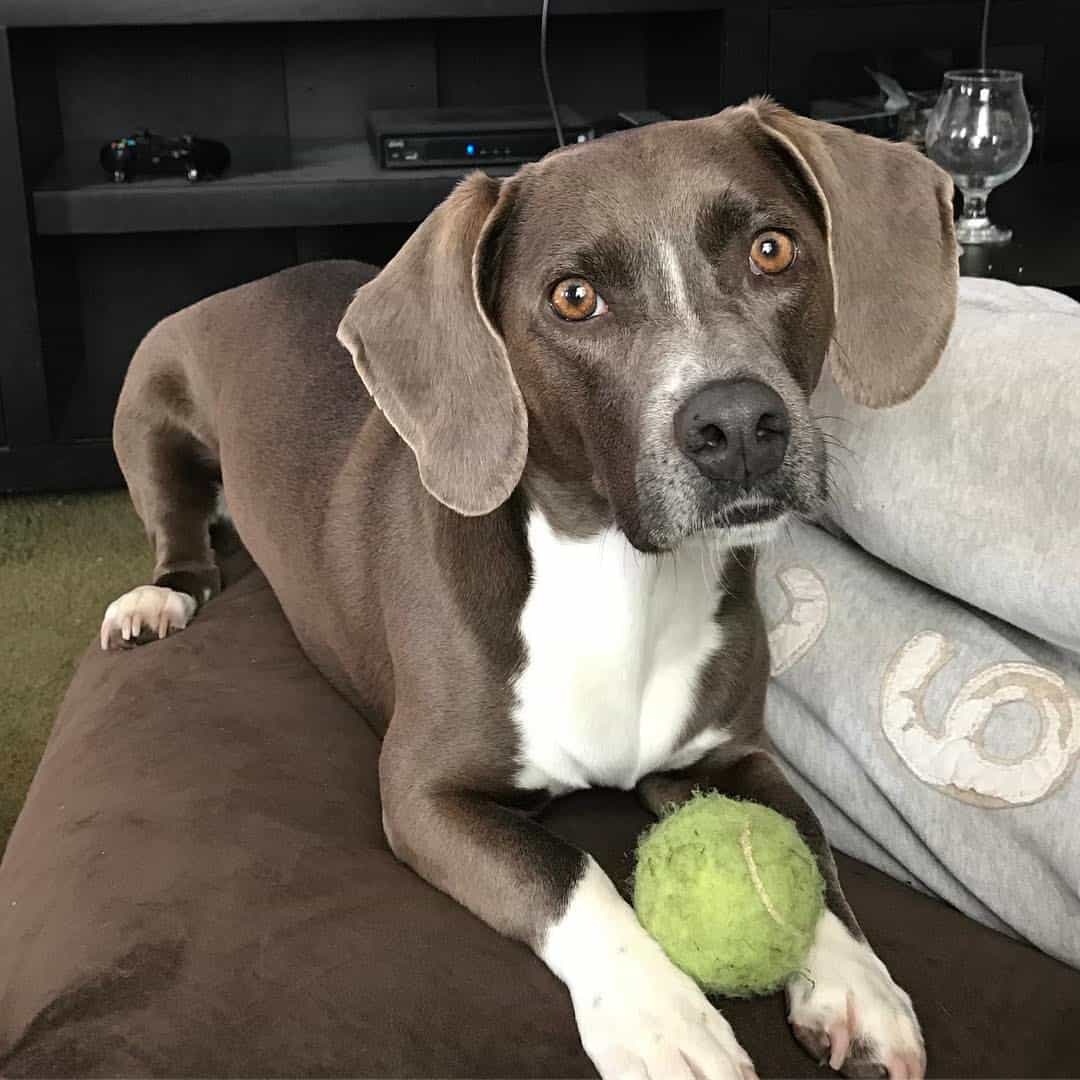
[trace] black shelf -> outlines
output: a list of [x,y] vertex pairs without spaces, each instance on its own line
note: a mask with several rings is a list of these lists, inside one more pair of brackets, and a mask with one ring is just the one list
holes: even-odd
[[[276,22],[363,21],[423,19],[538,17],[538,0],[169,0],[94,0],[0,0],[0,27],[164,25],[242,22]],[[760,0],[731,0],[726,4],[711,0],[679,0],[671,5],[661,0],[575,0],[573,7],[558,14],[638,14],[714,10],[719,7],[752,7]]]
[[[88,142],[70,143],[33,190],[36,233],[41,236],[255,228],[312,227],[419,221],[447,194],[466,171],[458,169],[387,170],[379,169],[367,144],[356,140],[297,140],[264,138],[229,140],[233,163],[225,177],[193,183],[174,177],[141,178],[126,184],[112,183],[96,162],[100,145]],[[513,169],[492,168],[492,175],[507,175]]]
[[[347,258],[384,264],[453,186],[464,170],[383,171],[376,168],[364,135],[371,109],[528,105],[545,99],[537,53],[539,0],[155,0],[0,0],[0,260],[0,490],[113,484],[118,476],[107,438],[117,393],[137,341],[159,318],[212,293],[313,258]],[[648,106],[676,115],[714,111],[765,90],[798,110],[812,98],[866,92],[866,65],[884,65],[911,85],[932,86],[944,66],[971,66],[982,0],[578,0],[553,6],[549,56],[557,95],[588,117]],[[1021,176],[993,196],[992,213],[1017,231],[1011,248],[964,257],[963,270],[1080,293],[1080,218],[1075,214],[1080,183],[1080,113],[1071,108],[1073,74],[1080,63],[1080,12],[1074,0],[999,0],[991,24],[991,63],[1023,70],[1028,93],[1042,120],[1038,150]],[[224,178],[191,185],[179,177],[113,185],[96,162],[101,141],[142,125],[169,135],[189,131],[226,141],[234,161]],[[1072,172],[1037,171],[1060,163]]]
[[[8,335],[0,352],[0,491],[110,484],[118,478],[108,439],[117,394],[137,342],[160,318],[212,294],[301,262],[329,257],[386,263],[468,169],[380,170],[367,144],[366,123],[371,109],[531,105],[545,100],[537,58],[538,0],[138,0],[0,0],[0,134],[11,154],[0,160],[0,316]],[[558,94],[590,117],[622,108],[670,108],[692,100],[714,110],[763,86],[764,51],[737,46],[762,31],[758,0],[584,0],[552,18],[551,67]],[[232,166],[221,179],[143,178],[116,186],[97,164],[102,141],[142,126],[173,135],[186,131],[221,139],[231,148]]]

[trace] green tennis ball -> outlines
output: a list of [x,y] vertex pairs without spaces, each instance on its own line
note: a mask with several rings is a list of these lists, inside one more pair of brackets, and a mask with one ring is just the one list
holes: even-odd
[[696,793],[690,800],[661,820],[639,838],[634,883],[634,905],[640,921],[675,964],[692,977],[707,992],[740,997],[773,992],[804,965],[824,903],[824,883],[814,857],[790,820],[763,805],[717,795]]

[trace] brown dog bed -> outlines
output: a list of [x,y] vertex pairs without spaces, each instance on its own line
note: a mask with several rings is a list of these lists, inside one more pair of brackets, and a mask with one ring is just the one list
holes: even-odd
[[[0,870],[0,1074],[7,1076],[127,1075],[284,1076],[591,1076],[564,988],[524,946],[502,938],[395,860],[383,841],[377,785],[378,740],[303,658],[262,575],[237,563],[233,583],[181,635],[122,655],[89,650],[74,679]],[[926,1033],[931,1076],[1075,1076],[1080,1068],[1080,974],[842,856],[842,883],[875,948],[915,1003]],[[627,879],[629,850],[647,818],[628,794],[593,792],[562,800],[547,817],[551,827],[589,848],[618,881]],[[781,997],[723,1005],[763,1077],[832,1075],[808,1060],[787,1031]]]

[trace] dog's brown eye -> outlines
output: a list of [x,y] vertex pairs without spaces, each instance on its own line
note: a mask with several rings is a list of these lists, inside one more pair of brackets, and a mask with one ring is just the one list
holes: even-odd
[[797,249],[794,239],[786,233],[775,230],[767,230],[758,234],[753,241],[750,254],[751,269],[756,273],[777,274],[787,270],[795,261]]
[[569,278],[559,282],[552,291],[550,301],[556,313],[562,318],[569,321],[582,321],[603,313],[607,308],[603,300],[589,282],[579,278]]

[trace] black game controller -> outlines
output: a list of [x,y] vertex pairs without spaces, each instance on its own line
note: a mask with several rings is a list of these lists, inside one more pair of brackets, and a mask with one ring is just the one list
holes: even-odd
[[231,162],[228,148],[219,141],[199,138],[186,134],[177,139],[167,139],[145,130],[133,135],[111,141],[102,147],[99,157],[102,167],[114,182],[120,183],[128,181],[139,175],[183,175],[191,182],[221,174]]

